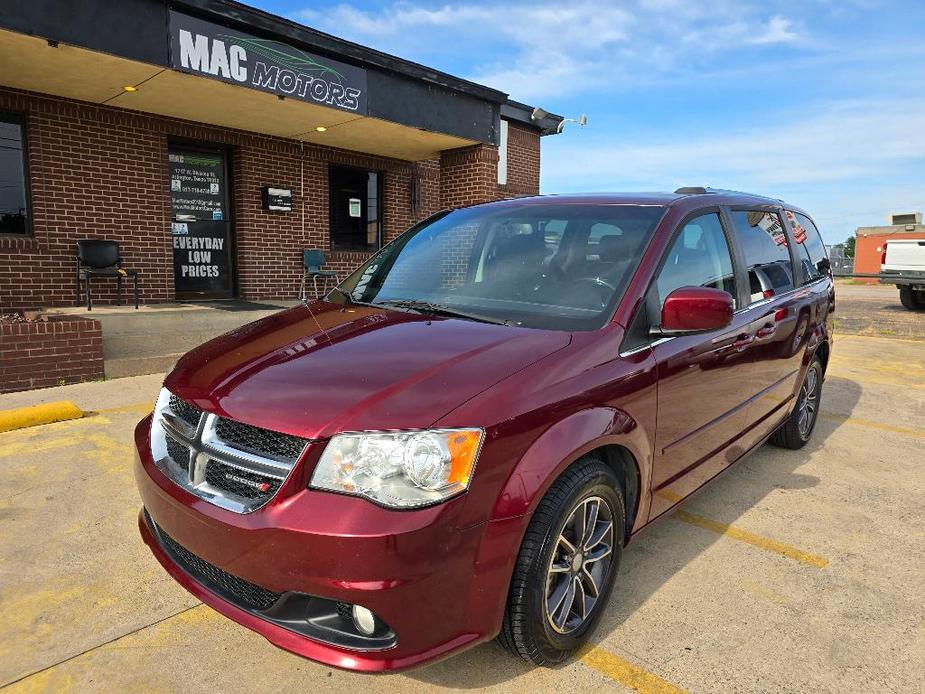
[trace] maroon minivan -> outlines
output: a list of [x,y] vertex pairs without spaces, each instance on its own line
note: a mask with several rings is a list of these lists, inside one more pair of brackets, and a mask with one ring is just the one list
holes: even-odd
[[169,573],[203,602],[289,651],[341,668],[379,672],[415,666],[492,638],[533,664],[560,662],[588,639],[616,583],[622,548],[639,531],[766,440],[794,450],[808,442],[816,420],[832,338],[833,286],[823,241],[807,214],[778,200],[712,189],[684,188],[672,193],[532,197],[478,205],[435,215],[394,240],[322,300],[273,315],[208,342],[185,355],[167,376],[154,413],[138,424],[136,476],[144,506],[138,519],[143,538]]

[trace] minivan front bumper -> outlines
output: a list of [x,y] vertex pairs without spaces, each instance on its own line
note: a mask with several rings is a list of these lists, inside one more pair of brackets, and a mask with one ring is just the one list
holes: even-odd
[[[416,666],[494,637],[500,627],[512,564],[522,531],[523,519],[508,519],[460,529],[458,523],[464,496],[440,505],[414,511],[397,511],[378,507],[363,499],[306,489],[304,476],[294,474],[277,498],[258,511],[243,515],[214,506],[179,487],[154,465],[150,452],[150,417],[140,422],[135,432],[136,453],[135,474],[144,507],[138,516],[141,535],[161,565],[184,587],[209,606],[288,651],[339,668],[369,672],[392,671]],[[215,570],[261,590],[291,596],[303,596],[367,607],[389,628],[392,638],[367,646],[346,647],[307,636],[292,620],[291,609],[285,620],[274,620],[270,609],[265,615],[215,588]],[[192,555],[208,569],[200,576],[176,552]]]

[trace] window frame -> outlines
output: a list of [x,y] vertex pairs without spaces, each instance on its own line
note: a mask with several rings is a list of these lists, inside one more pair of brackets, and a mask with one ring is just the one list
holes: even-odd
[[737,253],[742,271],[744,287],[750,287],[747,271],[748,265],[744,253],[744,248],[735,234],[737,230],[731,213],[739,211],[757,211],[775,213],[780,220],[787,240],[787,250],[791,265],[791,271],[793,288],[769,298],[750,303],[751,294],[749,290],[745,290],[745,296],[746,302],[733,313],[737,313],[765,305],[782,297],[786,297],[800,288],[803,284],[802,268],[798,274],[795,269],[798,264],[794,251],[794,237],[782,206],[775,205],[749,204],[722,205],[724,212],[728,218],[729,227],[733,232]]
[[31,179],[29,161],[29,137],[28,114],[24,112],[8,111],[0,110],[0,122],[13,123],[20,125],[22,136],[22,155],[23,181],[26,215],[25,228],[23,233],[0,232],[0,238],[29,238],[34,237],[33,204],[31,189]]
[[[795,216],[799,214],[809,220],[813,228],[812,230],[816,235],[823,249],[825,259],[831,263],[826,246],[816,223],[812,217],[803,211],[795,208],[784,208],[785,212],[783,216],[787,230],[788,238],[794,239],[793,243],[795,243],[795,235],[789,219],[787,218],[786,211],[790,212]],[[815,283],[831,277],[831,268],[829,276],[822,272],[819,277],[811,278],[804,276],[802,261],[800,264],[800,286],[803,286]],[[807,251],[807,255],[812,259],[808,248],[804,246]],[[807,230],[808,235],[811,230]]]
[[[329,253],[362,253],[370,255],[376,254],[383,250],[388,244],[384,243],[384,184],[385,174],[384,170],[328,162],[328,190],[327,194],[328,212],[328,233],[327,244]],[[377,230],[376,247],[372,249],[342,248],[335,248],[333,235],[334,229],[333,181],[335,169],[347,169],[362,172],[366,174],[375,173],[377,177],[376,193],[377,197]]]
[[679,236],[690,222],[698,217],[713,213],[717,215],[727,246],[733,270],[733,278],[736,284],[736,294],[735,298],[737,306],[741,306],[743,299],[742,280],[740,274],[741,267],[736,245],[733,241],[727,221],[722,212],[724,208],[718,204],[697,209],[684,216],[675,226],[656,267],[650,278],[645,294],[644,304],[649,315],[648,326],[650,330],[661,325],[661,306],[656,289],[657,281]]

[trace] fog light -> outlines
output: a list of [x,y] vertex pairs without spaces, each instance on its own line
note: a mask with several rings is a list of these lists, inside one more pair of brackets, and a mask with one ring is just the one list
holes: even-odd
[[376,620],[374,615],[369,609],[355,604],[352,609],[352,613],[354,624],[360,632],[368,636],[374,633],[376,625]]

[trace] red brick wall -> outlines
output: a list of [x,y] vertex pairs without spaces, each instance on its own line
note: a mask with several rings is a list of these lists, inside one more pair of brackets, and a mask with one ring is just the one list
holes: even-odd
[[0,393],[81,382],[101,378],[104,374],[101,326],[99,322],[88,318],[68,316],[51,316],[48,320],[28,323],[0,323]]
[[[143,118],[127,112],[68,101],[37,98],[23,93],[0,89],[0,109],[27,113],[27,143],[31,189],[33,238],[0,237],[0,308],[33,308],[45,305],[63,305],[74,301],[74,251],[77,238],[108,238],[120,241],[127,266],[141,269],[145,301],[164,301],[172,296],[172,270],[168,236],[164,231],[166,223],[163,192],[166,181],[166,156],[162,153],[163,141]],[[115,282],[100,282],[93,287],[101,304],[115,301]]]
[[507,183],[499,186],[501,197],[513,197],[527,195],[535,195],[539,194],[540,176],[540,135],[538,130],[534,129],[509,121],[508,130],[508,144]]
[[[240,296],[247,299],[295,298],[299,287],[302,249],[329,247],[328,166],[333,163],[373,169],[383,172],[383,239],[388,242],[413,223],[443,208],[538,191],[539,134],[512,123],[509,132],[508,185],[501,191],[497,184],[497,148],[481,145],[443,152],[439,160],[410,163],[282,139],[13,90],[0,87],[0,110],[26,113],[33,224],[33,237],[0,236],[0,309],[13,310],[74,303],[74,246],[81,237],[119,240],[126,266],[140,269],[141,299],[145,303],[170,301],[174,299],[167,158],[168,140],[183,139],[228,147],[232,161],[234,214]],[[293,189],[293,212],[286,214],[268,213],[261,208],[260,188],[269,183]],[[342,278],[368,257],[367,253],[330,253],[328,266],[340,272]],[[94,282],[94,301],[100,304],[115,303],[115,282]],[[303,175],[305,200],[300,194]]]
[[482,144],[442,152],[440,162],[440,198],[442,207],[456,207],[499,198],[497,179],[498,151],[496,147]]

